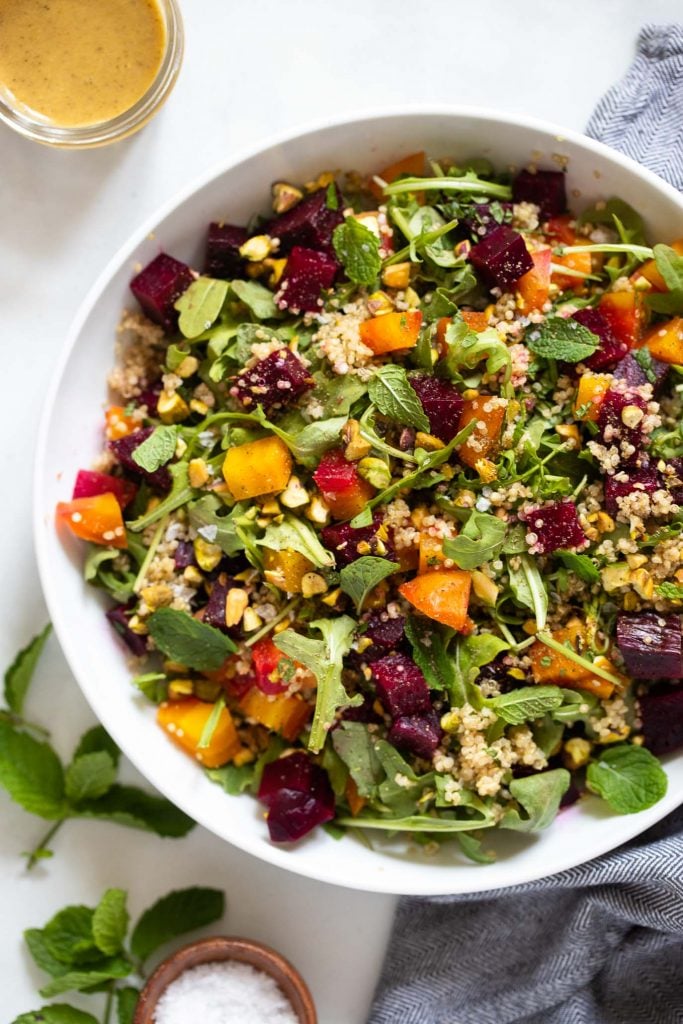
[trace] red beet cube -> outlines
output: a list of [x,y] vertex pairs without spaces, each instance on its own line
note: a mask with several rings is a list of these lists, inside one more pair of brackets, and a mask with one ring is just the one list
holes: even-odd
[[572,549],[586,547],[587,539],[580,525],[575,504],[572,500],[566,499],[545,506],[534,508],[525,513],[525,519],[529,532],[535,534],[537,539],[530,549],[534,553],[547,554],[559,549]]
[[121,604],[107,611],[106,617],[112,627],[135,657],[144,657],[148,653],[147,638],[136,633],[130,628],[129,615],[133,612],[128,610],[126,605]]
[[279,239],[279,255],[286,254],[295,246],[302,246],[311,249],[332,252],[332,231],[344,221],[342,196],[335,183],[334,190],[336,209],[331,209],[328,203],[328,189],[322,189],[305,198],[290,210],[278,216],[266,224],[263,230],[273,238]]
[[631,614],[619,614],[617,622],[617,644],[622,656],[628,674],[636,678],[647,679],[679,679],[683,677],[683,654],[680,616],[675,614],[665,615],[653,612],[643,612]]
[[292,249],[284,270],[277,295],[278,308],[291,310],[295,312],[319,312],[322,307],[321,291],[332,287],[339,265],[335,258],[323,252],[297,246]]
[[357,485],[359,477],[355,463],[347,460],[342,449],[334,449],[324,454],[313,476],[315,483],[322,492],[336,495],[345,494],[354,489]]
[[498,227],[473,247],[469,253],[469,259],[485,285],[489,288],[499,287],[503,290],[515,282],[524,274],[533,268],[533,261],[527,249],[523,238],[519,233],[504,225]]
[[196,566],[197,564],[193,545],[190,541],[180,540],[174,552],[174,563],[176,568],[182,570],[191,566]]
[[624,481],[613,476],[606,477],[604,481],[605,503],[607,511],[611,513],[617,513],[619,509],[618,499],[639,491],[649,494],[653,494],[657,490],[663,487],[657,470],[653,467],[648,466],[639,468],[635,467],[622,470],[618,475],[624,473],[628,476],[628,480]]
[[394,648],[402,641],[404,634],[405,619],[402,615],[391,619],[384,613],[375,613],[368,620],[364,635],[376,645],[390,650]]
[[248,233],[244,228],[228,224],[213,222],[209,224],[205,263],[205,273],[214,278],[231,279],[241,275],[245,263],[239,252],[240,247],[247,241]]
[[599,338],[599,346],[593,354],[582,362],[591,369],[597,371],[614,364],[628,354],[629,346],[625,341],[616,337],[609,323],[598,309],[586,307],[573,314],[572,319],[578,322],[589,330]]
[[284,692],[288,687],[288,682],[282,679],[279,669],[280,662],[288,660],[284,654],[278,649],[270,638],[265,638],[253,646],[252,657],[256,678],[256,684],[260,690],[268,695],[271,695]]
[[425,375],[416,375],[410,378],[410,384],[418,396],[430,424],[430,430],[433,435],[446,443],[452,440],[458,432],[460,419],[464,408],[464,400],[455,387],[445,381],[433,376]]
[[123,478],[89,470],[79,470],[76,480],[72,497],[77,498],[94,496],[106,493],[112,493],[123,510],[134,498],[138,489],[134,483]]
[[518,174],[512,183],[513,199],[515,203],[528,202],[536,204],[540,209],[541,215],[544,219],[560,215],[567,209],[566,188],[566,178],[564,173],[560,171],[541,170],[533,172],[525,169]]
[[377,693],[386,710],[394,718],[418,714],[431,710],[431,703],[428,685],[423,674],[416,664],[405,654],[390,654],[373,663],[372,671]]
[[272,353],[248,369],[244,370],[232,380],[231,394],[239,400],[246,409],[260,404],[267,411],[274,408],[285,408],[313,386],[313,381],[300,359],[286,347]]
[[656,392],[663,384],[670,369],[669,365],[651,357],[649,361],[649,367],[655,378],[653,382],[633,354],[629,353],[619,361],[612,371],[615,378],[625,380],[629,388],[636,388],[650,382]]
[[443,734],[439,724],[439,720],[434,710],[425,713],[406,716],[395,719],[387,735],[389,742],[418,756],[429,760],[440,743]]
[[[324,527],[321,533],[323,545],[334,554],[337,568],[341,568],[349,564],[361,556],[358,545],[362,543],[370,545],[370,554],[377,554],[377,531],[382,521],[382,513],[376,513],[373,518],[373,523],[366,527],[353,528],[349,523],[339,523]],[[386,541],[385,547],[390,548]],[[385,557],[392,557],[386,553]]]
[[162,252],[143,269],[130,283],[130,288],[145,313],[150,319],[159,324],[168,332],[172,332],[176,329],[179,315],[173,304],[187,289],[194,279],[192,272],[186,264]]
[[212,585],[210,596],[204,611],[203,622],[225,633],[229,632],[226,622],[226,603],[228,591],[230,587],[230,583],[222,583],[215,579]]
[[110,441],[108,446],[125,470],[146,481],[154,488],[164,492],[170,489],[172,480],[169,470],[164,466],[152,472],[145,470],[136,463],[133,458],[133,453],[153,431],[153,427],[149,427],[136,430],[120,439]]
[[301,838],[316,826],[332,819],[335,814],[335,799],[327,774],[321,767],[313,763],[305,753],[297,751],[268,764],[264,768],[257,797],[269,808],[268,823],[270,838],[275,842],[288,842]]
[[633,459],[639,457],[640,451],[645,443],[641,423],[631,427],[627,426],[622,417],[623,411],[627,406],[635,406],[645,412],[647,407],[646,400],[632,390],[621,391],[610,388],[604,396],[598,410],[598,424],[602,442],[608,447],[625,443],[635,447],[636,452],[626,458]]
[[655,755],[662,755],[683,747],[683,686],[669,691],[653,694],[647,694],[639,698],[640,715],[645,746]]

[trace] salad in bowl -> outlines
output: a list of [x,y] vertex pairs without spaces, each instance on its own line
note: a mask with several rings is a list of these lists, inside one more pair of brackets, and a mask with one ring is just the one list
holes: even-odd
[[596,793],[618,814],[652,807],[667,791],[658,756],[683,745],[681,610],[683,606],[683,243],[648,245],[639,211],[614,196],[578,210],[568,200],[564,168],[530,165],[511,174],[480,159],[461,165],[419,151],[369,176],[323,170],[313,181],[276,181],[269,197],[270,212],[242,225],[212,221],[196,268],[162,251],[130,281],[136,305],[122,314],[98,461],[78,473],[71,498],[57,505],[58,527],[84,540],[84,577],[111,597],[107,617],[133,661],[133,683],[156,706],[158,726],[228,793],[252,792],[264,806],[269,836],[276,844],[297,841],[314,829],[400,835],[427,846],[455,839],[471,859],[487,859],[481,840],[489,828],[528,832],[546,828],[564,806]]

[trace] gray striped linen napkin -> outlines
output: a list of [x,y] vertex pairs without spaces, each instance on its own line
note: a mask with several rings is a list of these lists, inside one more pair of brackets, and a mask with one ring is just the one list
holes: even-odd
[[[405,898],[401,900],[368,1024],[683,1024],[683,807],[636,840],[599,859],[539,881],[494,892],[455,897]],[[646,26],[639,36],[636,59],[623,80],[605,95],[588,124],[588,134],[630,155],[683,191],[683,25]]]

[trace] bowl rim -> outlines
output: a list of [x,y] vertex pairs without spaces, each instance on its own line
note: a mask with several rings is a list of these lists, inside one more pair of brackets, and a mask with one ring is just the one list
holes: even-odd
[[[33,488],[33,528],[34,546],[42,589],[62,652],[84,696],[99,720],[99,715],[91,696],[81,684],[74,665],[78,663],[76,638],[72,638],[56,584],[52,580],[44,519],[46,508],[43,492],[45,458],[51,420],[62,378],[83,327],[109,281],[144,240],[157,229],[158,224],[209,183],[244,162],[278,145],[290,144],[317,132],[380,120],[399,120],[409,117],[468,119],[517,126],[557,138],[558,143],[568,142],[623,167],[628,172],[653,187],[683,211],[683,195],[658,175],[616,150],[577,131],[535,117],[469,105],[417,104],[399,108],[392,106],[349,111],[332,120],[324,119],[304,122],[245,147],[197,176],[152,212],[114,253],[85,295],[76,312],[55,365],[42,408],[34,457]],[[115,728],[111,734],[125,755],[150,784],[193,819],[235,847],[274,866],[320,882],[376,893],[437,896],[453,894],[454,889],[444,886],[443,872],[431,872],[425,864],[425,883],[405,890],[379,873],[371,879],[338,880],[334,872],[326,870],[323,858],[314,867],[303,865],[287,850],[253,836],[240,834],[229,839],[213,830],[210,821],[198,820],[189,800],[178,800],[167,778],[160,772],[153,771]],[[503,884],[487,883],[485,872],[469,879],[467,888],[454,890],[463,893],[492,892],[551,876],[594,859],[637,837],[683,803],[683,791],[676,793],[671,785],[665,797],[652,807],[631,817],[633,825],[616,843],[607,836],[590,848],[590,856],[579,859],[568,844],[566,855],[557,857],[550,870],[524,865],[523,854],[519,855],[520,869],[514,880]]]

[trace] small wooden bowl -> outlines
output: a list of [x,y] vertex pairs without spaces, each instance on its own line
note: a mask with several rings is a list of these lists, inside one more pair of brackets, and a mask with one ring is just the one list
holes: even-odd
[[299,972],[281,955],[266,945],[246,939],[217,936],[194,942],[182,948],[163,961],[149,979],[141,992],[135,1013],[134,1024],[154,1024],[154,1017],[158,1001],[169,984],[177,979],[184,971],[202,964],[232,960],[245,963],[271,976],[291,1003],[302,1024],[317,1024],[317,1013],[309,989]]

